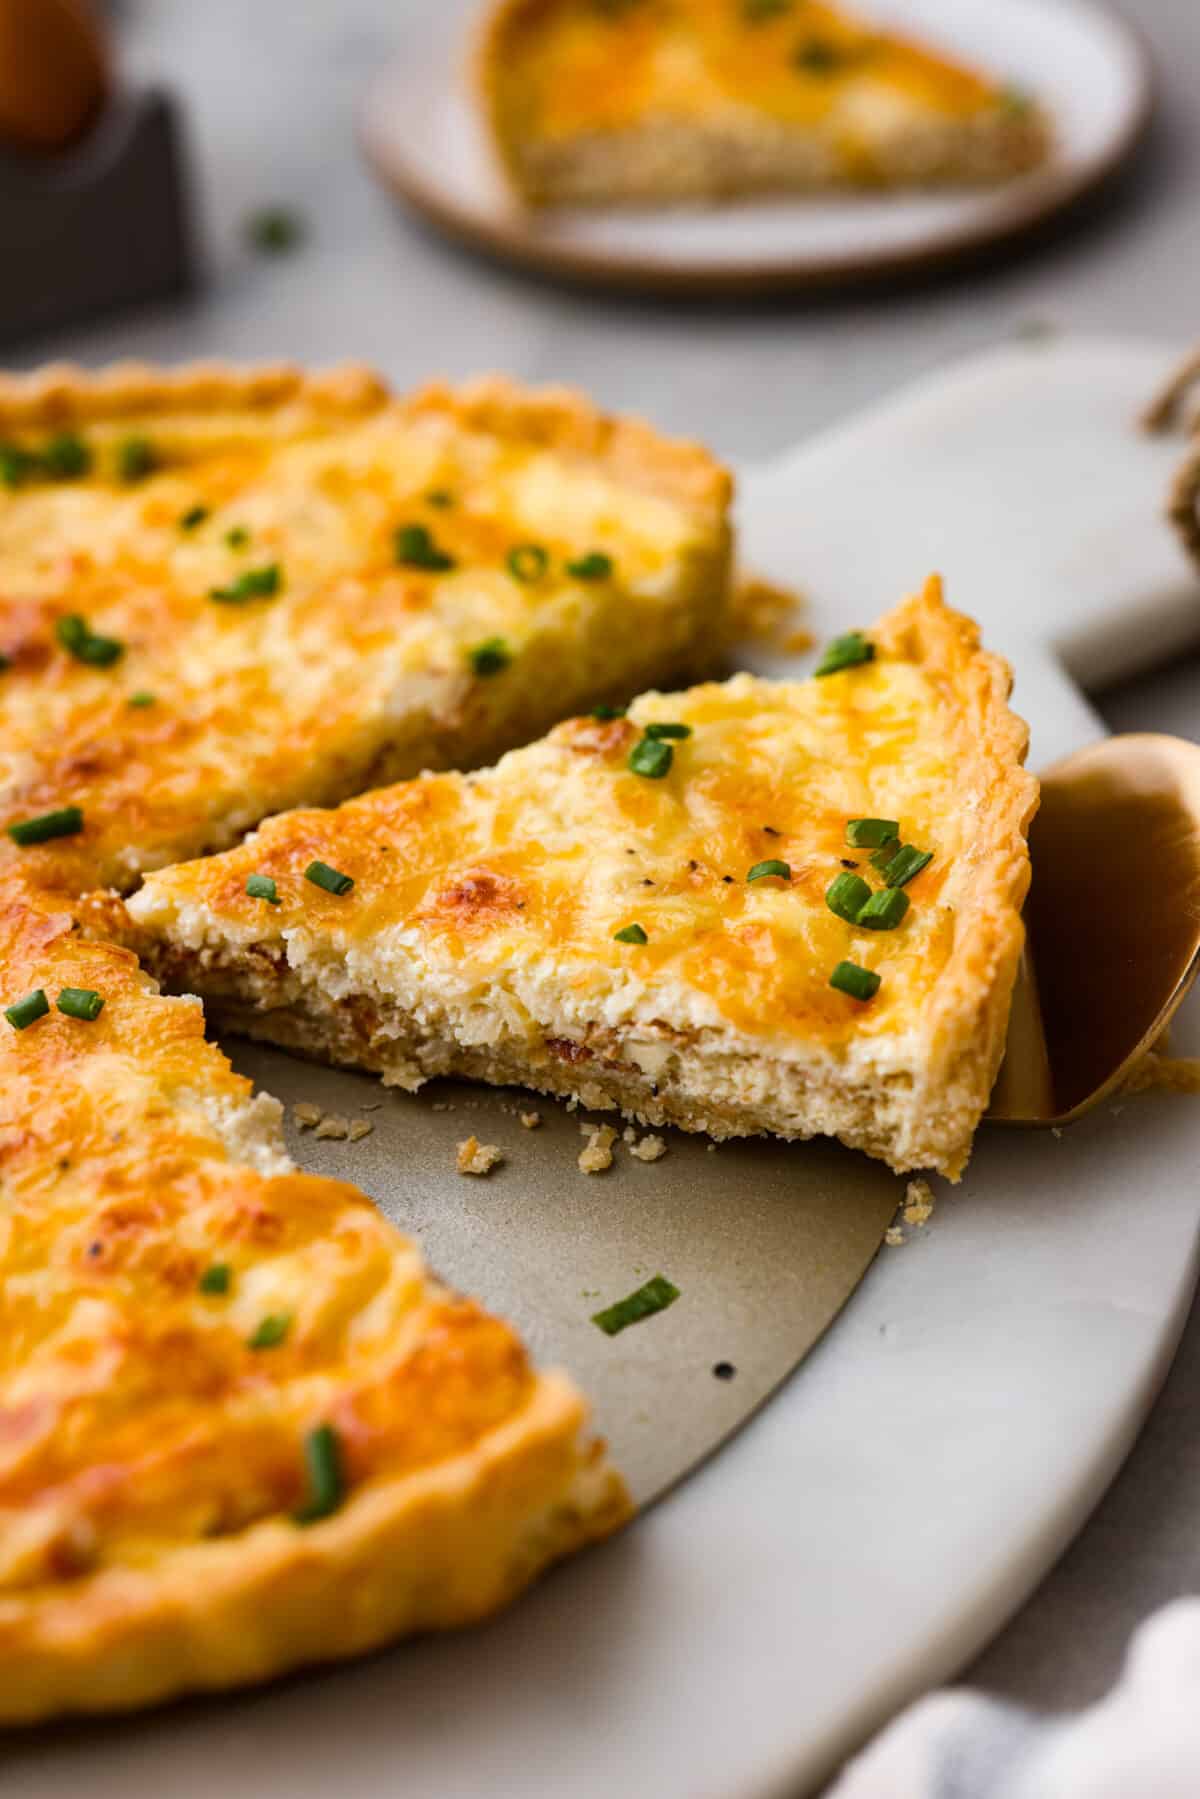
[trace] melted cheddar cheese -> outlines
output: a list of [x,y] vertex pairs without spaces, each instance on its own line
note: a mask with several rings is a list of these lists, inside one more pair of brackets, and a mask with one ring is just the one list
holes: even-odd
[[[287,391],[193,393],[184,374],[122,410],[106,402],[103,381],[77,380],[64,403],[25,409],[0,391],[0,454],[13,476],[0,505],[0,826],[77,804],[85,814],[82,834],[19,850],[0,837],[0,856],[67,890],[98,882],[128,887],[141,869],[227,843],[269,811],[300,803],[330,803],[379,779],[494,754],[581,703],[694,659],[696,646],[717,636],[726,580],[728,480],[701,450],[669,445],[642,426],[602,419],[572,395],[524,395],[500,382],[393,403],[370,377],[349,375]],[[39,470],[66,425],[91,465],[66,477]],[[148,446],[149,467],[127,475],[130,444]]]

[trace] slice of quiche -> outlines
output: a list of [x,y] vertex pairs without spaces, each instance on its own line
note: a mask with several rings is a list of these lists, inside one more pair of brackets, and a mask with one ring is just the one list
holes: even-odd
[[365,787],[430,768],[484,762],[585,704],[626,696],[648,681],[694,675],[720,648],[727,581],[729,477],[700,447],[666,440],[638,421],[608,418],[567,390],[527,391],[498,378],[396,398],[361,368],[308,377],[289,367],[239,370],[198,365],[167,372],[124,365],[94,375],[64,367],[0,380],[0,828],[0,857],[69,892],[104,883],[127,889],[142,870],[228,844],[268,813],[297,804],[332,804]]
[[1002,1055],[1029,871],[1025,836],[1037,785],[1021,768],[1028,732],[1008,708],[1009,668],[980,649],[976,627],[944,606],[936,580],[875,628],[837,641],[812,680],[778,684],[751,677],[640,697],[623,716],[579,716],[482,773],[426,775],[329,811],[299,811],[271,820],[232,853],[155,873],[129,903],[148,961],[169,985],[204,995],[218,1023],[338,1063],[368,1068],[407,1088],[447,1072],[523,1086],[716,1136],[769,1132],[796,1139],[827,1132],[904,1170],[928,1166],[959,1175]]
[[820,0],[499,0],[486,21],[476,74],[482,103],[504,169],[520,197],[531,205],[665,202],[763,193],[1000,183],[1036,166],[1047,156],[1051,136],[1046,116],[1027,97],[912,41]]
[[70,920],[9,873],[0,902],[0,1285],[0,1722],[24,1722],[67,1711],[125,1708],[193,1690],[220,1688],[368,1649],[401,1632],[465,1624],[503,1604],[552,1559],[616,1527],[630,1511],[625,1491],[587,1427],[585,1406],[565,1376],[534,1372],[513,1330],[432,1279],[416,1249],[349,1185],[296,1172],[283,1150],[276,1101],[258,1097],[204,1038],[200,1004],[160,997],[126,950],[82,938]]

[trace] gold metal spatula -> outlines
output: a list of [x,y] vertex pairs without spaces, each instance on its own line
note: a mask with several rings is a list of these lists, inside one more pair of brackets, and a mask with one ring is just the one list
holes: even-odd
[[1028,945],[1014,999],[1006,1056],[987,1116],[994,1121],[1040,1127],[1073,1121],[1120,1087],[1137,1062],[1164,1032],[1200,971],[1200,745],[1160,734],[1115,736],[1066,759],[1042,775],[1042,804],[1030,838],[1034,875],[1026,911]]

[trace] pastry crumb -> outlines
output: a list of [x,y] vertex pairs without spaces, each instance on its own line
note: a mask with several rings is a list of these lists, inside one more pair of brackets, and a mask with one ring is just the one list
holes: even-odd
[[642,1162],[653,1162],[665,1155],[667,1148],[665,1140],[657,1135],[650,1134],[631,1145],[631,1155]]
[[1051,1133],[1054,1138],[1061,1140],[1064,1134],[1062,1128],[1055,1126],[1051,1127]]
[[903,1232],[899,1226],[892,1226],[885,1232],[884,1242],[891,1247],[903,1246],[906,1241]]
[[311,1102],[297,1102],[293,1108],[293,1116],[300,1129],[312,1128],[319,1123],[323,1115],[321,1107]]
[[349,1128],[349,1140],[352,1142],[360,1140],[372,1132],[373,1124],[365,1118],[357,1117],[350,1121]]
[[435,1112],[447,1112],[453,1109],[452,1103],[443,1101],[434,1101],[431,1108]]
[[622,1132],[622,1140],[629,1145],[633,1145],[637,1139],[637,1135],[636,1131],[632,1125],[627,1125]]
[[579,1155],[577,1164],[582,1173],[593,1174],[608,1170],[613,1164],[612,1146],[616,1139],[616,1132],[611,1125],[589,1126],[589,1140]]
[[904,1223],[921,1229],[933,1214],[935,1205],[934,1196],[928,1182],[921,1177],[909,1182],[906,1187],[903,1215]]
[[503,1153],[498,1145],[482,1143],[473,1135],[457,1145],[456,1167],[458,1172],[465,1175],[486,1176],[504,1160]]
[[336,1114],[326,1114],[320,1118],[315,1127],[314,1136],[319,1139],[345,1140],[351,1131],[349,1122],[344,1116]]
[[540,1127],[543,1121],[540,1112],[536,1111],[520,1112],[519,1121],[522,1127],[527,1130],[534,1130]]

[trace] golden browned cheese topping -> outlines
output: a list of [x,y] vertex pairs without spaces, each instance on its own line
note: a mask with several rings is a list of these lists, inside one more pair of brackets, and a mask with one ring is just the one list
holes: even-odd
[[[677,694],[643,694],[621,719],[574,719],[482,774],[432,776],[365,796],[333,812],[300,812],[270,821],[235,852],[153,875],[131,909],[156,932],[186,946],[261,944],[337,992],[348,967],[350,987],[429,999],[509,994],[534,1012],[550,1002],[568,1024],[662,1021],[674,1029],[727,1027],[762,1044],[896,1038],[921,1028],[950,958],[964,946],[959,923],[1008,843],[1008,775],[1024,743],[1023,726],[1007,720],[1005,742],[977,741],[974,681],[990,692],[992,662],[970,664],[978,634],[941,605],[936,584],[889,619],[874,661],[821,678],[779,684],[744,675]],[[825,894],[838,874],[855,871],[872,889],[885,886],[866,849],[847,843],[848,822],[861,817],[896,821],[902,841],[933,856],[904,890],[912,904],[897,929],[865,930],[830,911]],[[867,1007],[829,985],[832,969],[847,959],[883,977],[878,997]],[[304,876],[314,858],[332,864],[356,883],[343,897],[324,892]],[[648,734],[665,725],[669,767],[660,774],[637,772]],[[270,907],[245,892],[253,872],[274,878],[280,904]],[[916,640],[945,640],[928,662]],[[1014,805],[1033,787],[1014,773]],[[785,871],[749,880],[750,872],[773,862]]]
[[[650,118],[695,119],[745,107],[792,126],[821,124],[855,93],[867,106],[898,102],[925,118],[963,119],[1006,103],[1003,91],[981,74],[956,65],[919,43],[879,29],[842,9],[812,0],[566,0],[561,4],[529,9],[526,45],[530,116],[538,133],[550,139],[624,128]],[[846,109],[846,151],[854,149],[854,115]]]
[[[534,1378],[511,1330],[427,1280],[419,1253],[351,1186],[293,1171],[274,1141],[274,1102],[257,1100],[205,1037],[198,1003],[157,997],[127,951],[80,938],[69,921],[11,883],[0,906],[0,959],[8,999],[42,987],[52,1010],[20,1032],[0,1023],[0,1647],[6,1642],[5,1595],[35,1597],[42,1586],[121,1565],[148,1571],[173,1548],[234,1534],[269,1516],[296,1512],[306,1501],[305,1437],[322,1424],[335,1428],[347,1495],[372,1477],[413,1473],[461,1452],[527,1402]],[[106,1003],[93,1023],[59,1013],[55,997],[63,986],[97,990]]]
[[[555,716],[552,696],[589,693],[622,676],[624,656],[668,664],[695,624],[685,583],[693,566],[715,609],[723,575],[727,479],[701,451],[667,444],[636,423],[604,420],[572,395],[530,395],[499,381],[392,401],[367,374],[341,376],[223,393],[182,375],[117,408],[106,402],[103,377],[34,408],[0,397],[0,827],[78,805],[83,832],[19,849],[0,835],[0,858],[69,891],[100,882],[128,889],[142,869],[225,845],[272,809],[338,800],[383,778],[493,753]],[[627,609],[632,628],[600,658],[599,614]]]

